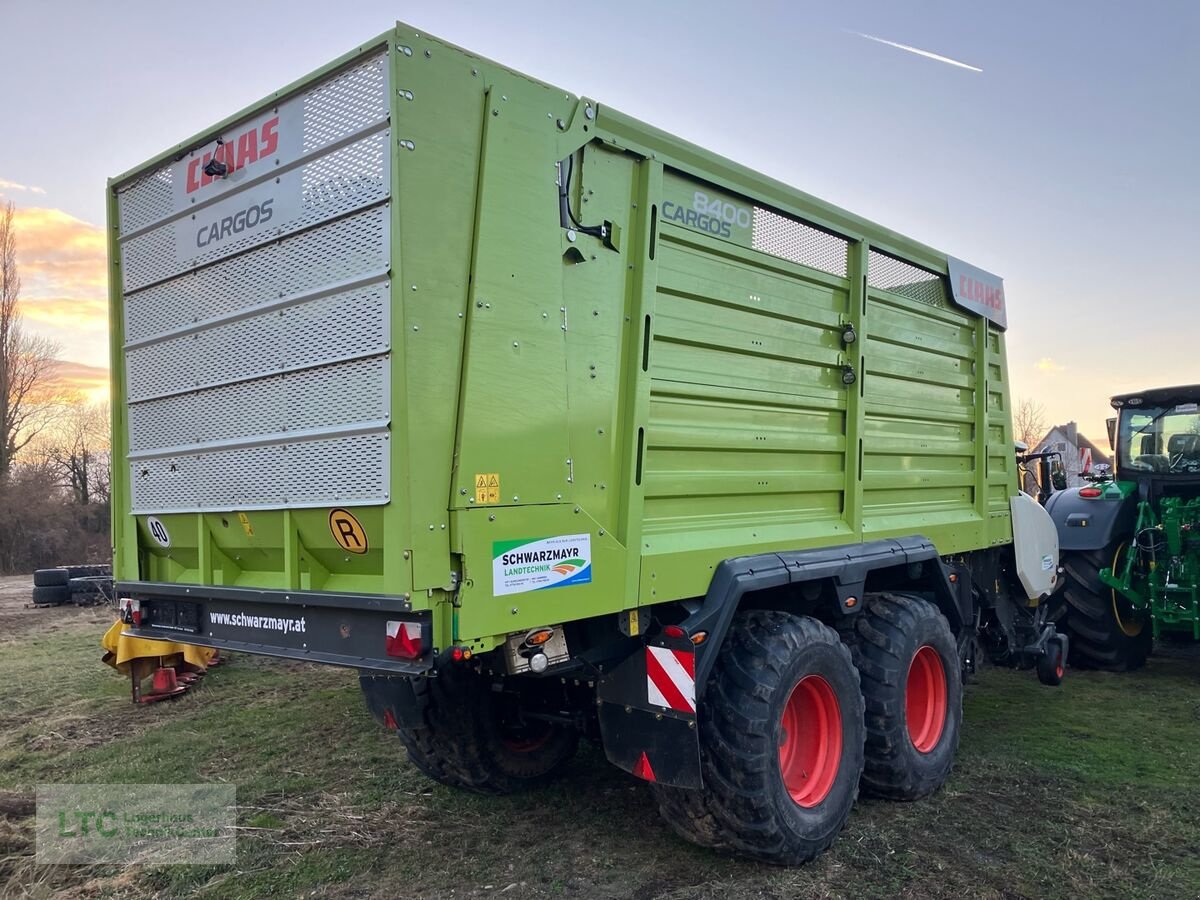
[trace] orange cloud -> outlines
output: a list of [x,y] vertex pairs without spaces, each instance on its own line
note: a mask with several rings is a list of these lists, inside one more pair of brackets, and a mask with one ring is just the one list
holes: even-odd
[[26,298],[32,300],[49,296],[95,298],[104,299],[107,281],[106,248],[104,230],[57,209],[32,207],[15,209],[14,221],[17,241],[17,258]]
[[109,371],[105,368],[75,362],[59,360],[55,365],[53,376],[54,387],[65,392],[79,392],[90,402],[100,402],[109,400]]
[[22,280],[21,310],[28,328],[57,342],[63,357],[80,360],[87,364],[104,364],[107,359],[107,274],[105,234],[103,229],[54,208],[27,207],[15,209],[13,223],[16,236],[18,269]]

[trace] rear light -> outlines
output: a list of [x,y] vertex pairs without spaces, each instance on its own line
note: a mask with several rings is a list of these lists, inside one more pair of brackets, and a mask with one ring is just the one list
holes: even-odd
[[1080,488],[1079,495],[1081,497],[1091,499],[1099,498],[1102,494],[1101,488],[1092,486],[1088,487]]
[[386,626],[387,631],[386,652],[388,656],[413,659],[421,657],[424,653],[425,626],[421,623],[389,621]]
[[142,619],[142,615],[139,600],[130,598],[121,598],[120,602],[121,618],[124,623],[136,627],[140,627]]
[[684,637],[686,633],[682,627],[678,625],[668,625],[663,628],[663,634],[670,638],[680,638]]

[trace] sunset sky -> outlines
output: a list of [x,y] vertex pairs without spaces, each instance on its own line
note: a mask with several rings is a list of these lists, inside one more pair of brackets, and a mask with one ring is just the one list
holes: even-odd
[[0,2],[0,84],[5,84],[0,146],[0,198],[15,202],[27,325],[61,342],[65,378],[94,397],[102,394],[107,372],[104,217],[105,181],[389,27],[396,17],[526,72],[620,109],[1005,277],[1009,309],[1009,358],[1015,393],[1044,404],[1049,424],[1072,419],[1102,444],[1110,393],[1200,380],[1192,258],[1200,241],[1200,122],[1195,114],[1200,75],[1200,4],[1192,2],[897,2],[823,3],[609,2],[576,14],[560,3],[358,2],[333,6],[306,0],[219,5],[136,2]]

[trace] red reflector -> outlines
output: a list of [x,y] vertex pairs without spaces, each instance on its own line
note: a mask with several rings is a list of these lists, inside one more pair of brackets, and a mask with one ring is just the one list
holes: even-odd
[[121,598],[122,619],[127,624],[131,624],[135,627],[140,627],[142,617],[139,600],[128,598]]
[[683,628],[677,625],[669,625],[664,627],[663,632],[667,637],[676,638],[680,638],[685,636],[685,632]]
[[635,766],[632,774],[649,782],[655,782],[656,778],[648,758],[647,754],[643,751],[639,760]]
[[452,659],[455,661],[461,661],[464,657],[464,650],[460,647],[454,647],[451,653]]
[[1102,492],[1100,488],[1094,487],[1085,487],[1080,489],[1079,494],[1080,497],[1093,499],[1101,496]]
[[385,727],[394,730],[398,729],[397,722],[390,708],[385,710],[384,717],[384,721]]
[[424,627],[421,623],[388,621],[387,626],[386,654],[390,656],[408,658],[417,658],[423,655],[423,631]]

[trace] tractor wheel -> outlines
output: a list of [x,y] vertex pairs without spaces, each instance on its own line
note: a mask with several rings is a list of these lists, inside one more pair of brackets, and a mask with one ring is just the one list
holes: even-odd
[[954,764],[962,720],[962,669],[958,645],[944,616],[930,601],[902,594],[879,594],[870,596],[864,610],[858,615],[856,663],[860,674],[865,706],[866,738],[862,789],[870,795],[895,800],[914,800],[933,794],[946,780]]
[[1127,600],[1099,579],[1100,569],[1117,566],[1122,562],[1127,544],[1120,540],[1101,550],[1064,552],[1062,559],[1067,581],[1063,593],[1066,604],[1066,613],[1061,624],[1070,638],[1068,662],[1073,666],[1114,671],[1128,671],[1142,668],[1152,649],[1152,625],[1147,616],[1134,610]]
[[855,800],[863,764],[863,707],[857,670],[835,631],[814,619],[777,611],[755,610],[740,614],[722,647],[707,685],[700,717],[700,750],[704,789],[694,790],[652,785],[663,818],[686,840],[776,864],[793,865],[809,861],[830,847],[847,820]]
[[413,679],[418,699],[425,699],[424,727],[396,729],[414,765],[427,776],[443,784],[483,794],[494,795],[513,793],[541,785],[555,776],[574,755],[579,741],[577,730],[536,719],[520,720],[515,703],[505,702],[505,695],[491,691],[492,680],[469,668],[451,665],[444,668],[436,677]]

